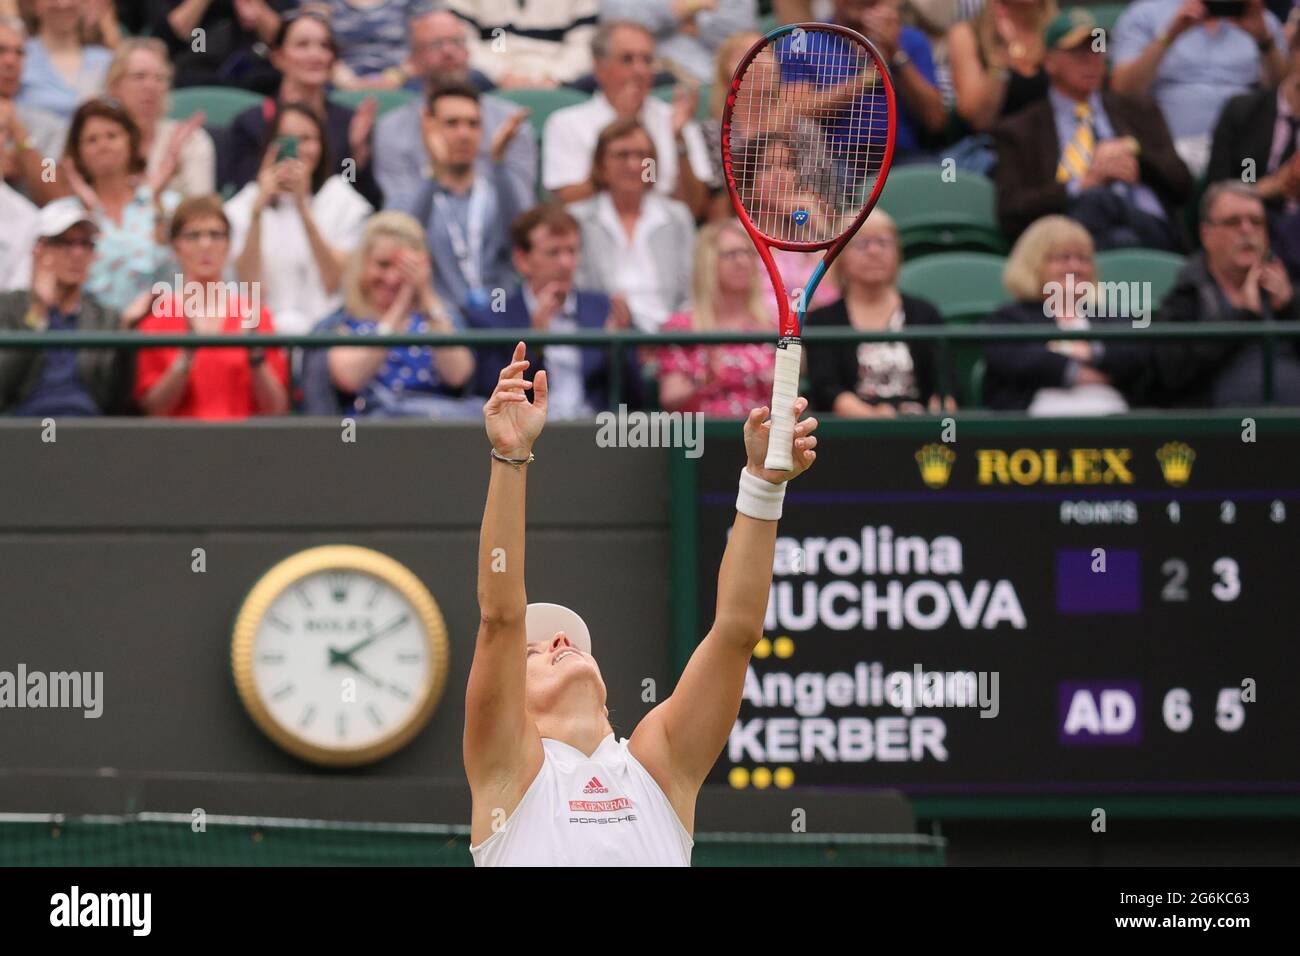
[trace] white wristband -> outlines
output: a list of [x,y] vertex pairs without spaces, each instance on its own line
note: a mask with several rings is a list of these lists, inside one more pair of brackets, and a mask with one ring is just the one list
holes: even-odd
[[736,508],[740,513],[759,520],[779,520],[782,514],[784,496],[787,482],[773,483],[755,476],[745,468],[741,472]]

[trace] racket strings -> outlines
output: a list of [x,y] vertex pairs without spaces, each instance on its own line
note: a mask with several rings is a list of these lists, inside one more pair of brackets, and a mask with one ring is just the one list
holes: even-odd
[[775,242],[829,243],[851,223],[868,200],[884,160],[888,140],[889,112],[876,60],[865,46],[837,32],[798,28],[764,47],[748,64],[736,84],[729,134],[731,174],[741,205],[759,232]]

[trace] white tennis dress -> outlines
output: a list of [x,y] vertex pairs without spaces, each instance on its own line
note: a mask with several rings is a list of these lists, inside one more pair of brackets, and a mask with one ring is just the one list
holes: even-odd
[[517,807],[498,831],[470,850],[476,866],[689,866],[693,840],[659,785],[628,749],[627,739],[617,740],[610,732],[590,757],[565,742],[543,737],[544,763]]

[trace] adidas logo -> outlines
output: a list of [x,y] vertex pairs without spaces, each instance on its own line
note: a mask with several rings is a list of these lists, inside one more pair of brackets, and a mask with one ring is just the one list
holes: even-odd
[[593,776],[583,788],[583,794],[592,794],[597,793],[604,794],[609,792],[608,789],[601,784],[597,777]]

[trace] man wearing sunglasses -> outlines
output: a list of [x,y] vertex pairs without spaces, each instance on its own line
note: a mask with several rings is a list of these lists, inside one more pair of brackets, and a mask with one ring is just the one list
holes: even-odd
[[[64,198],[44,206],[38,216],[30,289],[0,293],[0,330],[48,332],[53,337],[64,331],[110,331],[127,326],[116,312],[105,307],[83,289],[95,251],[97,228],[78,201]],[[124,350],[47,348],[0,350],[0,414],[41,418],[111,414],[122,411],[129,390],[130,356]]]

